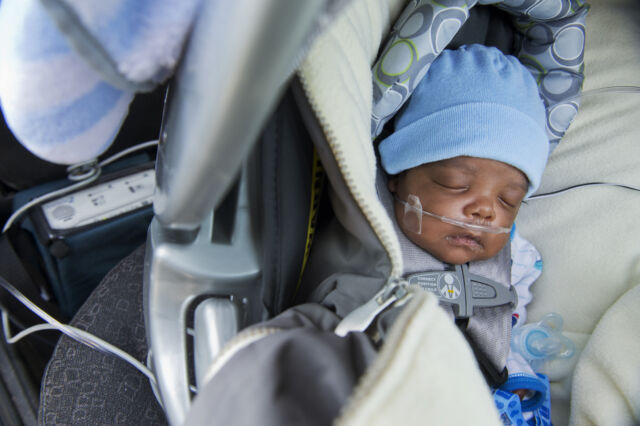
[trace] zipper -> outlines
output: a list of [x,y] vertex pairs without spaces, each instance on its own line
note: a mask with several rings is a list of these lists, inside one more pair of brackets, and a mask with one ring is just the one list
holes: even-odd
[[[401,254],[396,235],[394,229],[376,214],[373,202],[360,192],[355,182],[354,174],[350,169],[350,163],[341,148],[326,116],[322,113],[317,101],[309,88],[309,84],[303,73],[297,72],[298,79],[308,103],[321,127],[343,179],[353,198],[388,255],[391,265],[390,277],[385,285],[372,299],[349,314],[338,325],[335,332],[343,337],[350,331],[365,330],[379,314],[396,302],[407,299],[411,294],[408,282],[401,277],[403,267]],[[283,329],[271,327],[258,327],[248,329],[240,333],[227,343],[210,367],[205,376],[205,383],[212,379],[228,362],[231,358],[248,345],[273,334],[283,331]]]
[[271,327],[256,327],[247,329],[241,332],[234,337],[226,344],[224,346],[207,371],[204,377],[203,384],[209,382],[228,362],[232,358],[240,351],[253,343],[264,338],[285,330],[281,328]]
[[368,328],[378,315],[397,302],[402,301],[410,296],[409,286],[407,280],[397,279],[392,279],[386,283],[384,287],[367,302],[354,310],[342,319],[336,328],[335,332],[338,336],[345,337],[349,332],[356,331],[364,332]]
[[[391,264],[391,269],[389,280],[399,280],[403,269],[401,252],[395,231],[375,212],[375,203],[359,191],[354,176],[358,175],[350,170],[350,163],[342,149],[326,116],[321,110],[315,97],[309,87],[309,83],[304,73],[299,71],[297,75],[308,103],[322,129],[342,177],[350,192],[352,197],[363,214],[383,247],[387,253]],[[370,141],[371,149],[373,149],[373,141]]]

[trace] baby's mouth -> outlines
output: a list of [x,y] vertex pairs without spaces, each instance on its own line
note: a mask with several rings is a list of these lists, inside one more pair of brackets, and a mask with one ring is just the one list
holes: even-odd
[[479,251],[483,249],[483,245],[479,236],[469,233],[465,233],[463,234],[459,234],[449,235],[445,237],[446,241],[450,244],[457,247],[461,247],[470,249],[474,251]]

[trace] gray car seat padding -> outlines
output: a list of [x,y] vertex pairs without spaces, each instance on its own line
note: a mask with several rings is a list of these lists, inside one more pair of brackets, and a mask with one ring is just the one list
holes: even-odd
[[[260,142],[261,181],[259,185],[262,198],[262,221],[261,226],[263,254],[262,262],[263,290],[263,301],[270,316],[274,316],[292,305],[300,286],[300,276],[304,267],[305,251],[310,249],[315,227],[314,222],[318,211],[311,206],[311,202],[318,202],[321,196],[324,177],[321,170],[313,169],[313,149],[309,135],[292,94],[288,92],[265,127]],[[312,192],[318,196],[312,201]],[[317,192],[311,189],[315,184]]]
[[[146,377],[128,364],[112,355],[101,353],[62,335],[42,380],[39,420],[40,424],[116,424],[157,425],[166,423],[163,412],[156,400]],[[144,262],[144,245],[129,255],[110,271],[80,309],[70,324],[90,332],[124,350],[142,362],[146,361],[147,348],[142,308],[142,289]]]

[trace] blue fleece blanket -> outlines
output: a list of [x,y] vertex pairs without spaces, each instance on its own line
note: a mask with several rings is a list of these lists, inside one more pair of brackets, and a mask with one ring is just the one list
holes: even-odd
[[27,149],[44,159],[58,164],[72,164],[94,158],[106,150],[114,139],[128,111],[128,107],[136,92],[151,90],[171,75],[179,59],[183,45],[195,16],[200,0],[3,0],[0,4],[0,102],[5,120],[18,139]]

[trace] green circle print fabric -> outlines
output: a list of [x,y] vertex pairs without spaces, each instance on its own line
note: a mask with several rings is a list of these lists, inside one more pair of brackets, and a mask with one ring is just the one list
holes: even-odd
[[392,118],[410,96],[416,86],[427,73],[432,62],[454,37],[469,17],[469,10],[477,4],[490,4],[512,14],[516,45],[514,54],[530,71],[536,80],[547,111],[546,128],[550,143],[550,151],[554,149],[568,128],[578,110],[580,93],[584,76],[585,20],[589,5],[579,0],[479,0],[413,0],[406,7],[393,27],[388,42],[373,67],[373,105],[371,121],[372,138],[378,136],[386,122]]

